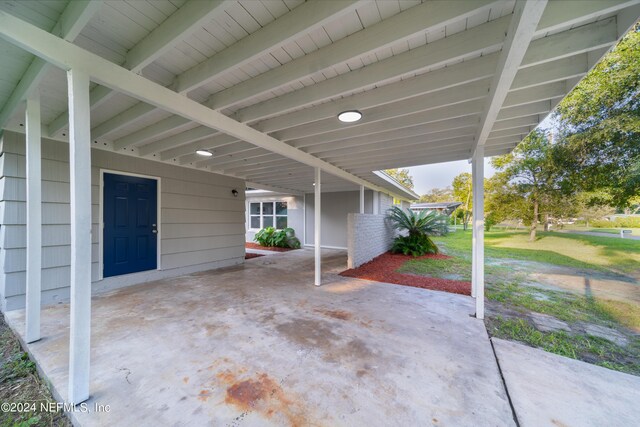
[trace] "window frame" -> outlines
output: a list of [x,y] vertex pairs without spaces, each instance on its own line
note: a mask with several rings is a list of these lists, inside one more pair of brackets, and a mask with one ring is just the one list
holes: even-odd
[[[280,200],[272,200],[270,201],[259,201],[249,202],[248,216],[248,220],[249,230],[254,231],[258,231],[265,228],[264,223],[264,217],[271,217],[273,222],[272,226],[278,230],[282,229],[275,227],[277,226],[278,218],[285,218],[287,223],[285,228],[288,227],[288,202]],[[279,203],[283,203],[286,207],[287,213],[283,215],[277,213],[276,205]],[[263,204],[271,204],[273,213],[269,214],[264,214]],[[252,218],[259,218],[260,228],[254,228],[252,224]],[[251,208],[253,204],[257,204],[259,207],[258,214],[253,214]]]

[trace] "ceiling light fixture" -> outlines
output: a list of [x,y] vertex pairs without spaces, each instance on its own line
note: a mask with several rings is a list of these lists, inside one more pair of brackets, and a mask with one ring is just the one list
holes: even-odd
[[354,110],[348,110],[350,111],[345,111],[338,114],[338,119],[342,122],[346,123],[350,123],[359,121],[362,117],[362,113],[360,111]]
[[196,153],[197,154],[204,157],[209,157],[213,156],[213,153],[207,150],[199,149],[201,150],[197,150]]

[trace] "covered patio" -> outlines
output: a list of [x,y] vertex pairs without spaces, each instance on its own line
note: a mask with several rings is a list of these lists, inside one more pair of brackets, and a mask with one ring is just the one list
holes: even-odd
[[[300,250],[248,260],[245,265],[133,286],[93,299],[91,397],[87,402],[90,412],[70,412],[70,416],[82,426],[117,425],[183,425],[445,425],[514,425],[513,417],[483,321],[469,317],[474,311],[473,298],[348,278],[336,275],[347,267],[344,251],[323,250],[323,286],[318,288],[307,286],[313,278],[314,251]],[[49,306],[42,311],[44,339],[29,345],[29,350],[59,397],[67,395],[68,375],[69,305]],[[20,331],[24,325],[24,310],[7,313],[11,326]],[[110,412],[96,412],[93,405],[110,405]]]
[[[194,415],[229,421],[239,414],[227,406],[211,409],[228,397],[212,392],[211,381],[229,382],[231,391],[237,380],[270,385],[269,402],[285,390],[317,405],[307,411],[265,413],[278,418],[307,413],[309,420],[339,413],[362,422],[376,419],[377,411],[398,411],[387,419],[427,422],[457,416],[474,424],[501,424],[510,417],[481,321],[484,317],[483,168],[485,157],[510,152],[557,104],[640,16],[640,1],[538,1],[488,0],[460,1],[199,1],[161,0],[153,1],[0,1],[0,48],[3,58],[0,98],[1,155],[0,246],[3,309],[26,307],[26,312],[8,313],[64,400],[75,405],[126,385],[147,368],[157,376],[139,378],[140,397],[152,408],[157,396],[168,396],[158,409],[173,418],[173,391],[178,390]],[[411,194],[385,179],[380,170],[456,160],[473,162],[474,249],[473,300],[376,284],[365,287],[340,281],[321,286],[321,194],[336,191],[360,191],[360,214],[364,211],[364,190],[407,201]],[[304,259],[305,270],[287,263],[255,268],[260,259],[231,271],[171,280],[185,274],[244,263],[244,191],[246,187],[314,195],[314,261]],[[128,216],[112,206],[125,199],[145,213],[144,236],[114,236],[109,226]],[[141,252],[146,261],[134,269],[113,269],[121,254]],[[347,396],[317,387],[304,388],[321,371]],[[92,309],[92,293],[157,279],[167,279],[98,298]],[[303,356],[315,361],[317,369],[286,377]],[[368,381],[367,402],[351,399],[346,389]],[[143,196],[130,200],[115,191],[130,186]],[[360,121],[345,123],[337,115],[355,110]],[[355,322],[332,316],[332,310],[349,310]],[[272,292],[269,302],[279,308],[271,313],[261,299],[264,292]],[[383,383],[365,371],[387,368]],[[419,397],[424,383],[433,383],[435,394]],[[398,373],[402,364],[412,365],[412,379]],[[41,308],[42,302],[69,301],[70,305]],[[138,416],[128,393],[118,398]],[[427,369],[420,350],[440,365]],[[174,371],[195,353],[188,372]],[[450,401],[438,392],[454,386]],[[295,309],[307,297],[311,307]],[[209,332],[219,340],[198,340]],[[423,299],[437,301],[424,311]],[[461,328],[442,336],[441,328]],[[477,391],[458,395],[461,386]],[[393,306],[394,316],[379,316]],[[207,329],[202,318],[216,319]],[[132,324],[149,333],[138,335]]]

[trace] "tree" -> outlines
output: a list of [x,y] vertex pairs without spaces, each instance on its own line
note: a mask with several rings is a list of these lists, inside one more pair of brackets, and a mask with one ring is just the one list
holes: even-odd
[[414,186],[413,177],[409,173],[409,169],[388,169],[384,171],[384,172],[393,178],[409,190],[413,190]]
[[469,220],[471,215],[472,207],[472,177],[470,173],[462,173],[454,177],[452,184],[454,198],[463,204],[457,209],[463,212],[462,221],[464,230],[467,230]]
[[425,194],[421,196],[419,201],[428,203],[447,202],[454,201],[453,189],[449,186],[444,188],[434,188],[430,190]]
[[492,163],[497,171],[495,180],[502,183],[503,189],[498,191],[491,203],[492,208],[503,212],[509,209],[526,223],[530,225],[530,241],[535,241],[537,228],[541,213],[544,217],[545,231],[549,227],[551,217],[567,216],[573,208],[571,187],[563,185],[564,170],[558,165],[562,162],[561,154],[567,154],[563,151],[557,152],[556,148],[548,139],[545,133],[540,130],[534,130],[510,153],[493,159]]
[[559,144],[568,154],[563,156],[564,162],[563,167],[568,171],[567,175],[575,187],[597,194],[597,190],[603,190],[610,195],[608,202],[619,208],[630,207],[632,197],[640,195],[640,77],[640,25],[636,25],[620,42],[577,86],[559,105],[555,117],[559,125]]

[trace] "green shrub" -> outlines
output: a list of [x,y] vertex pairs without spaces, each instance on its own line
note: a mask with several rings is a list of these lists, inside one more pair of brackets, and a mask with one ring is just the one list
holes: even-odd
[[295,249],[300,248],[300,241],[295,235],[295,231],[291,228],[286,228],[281,230],[277,230],[273,227],[267,227],[257,232],[253,239],[262,246],[271,247],[293,248]]
[[414,235],[403,236],[399,236],[395,239],[391,249],[392,253],[401,253],[405,255],[410,255],[416,257],[428,254],[436,254],[440,252],[436,244],[425,234],[412,234]]
[[433,241],[428,237],[431,235],[443,235],[448,232],[447,217],[434,211],[428,211],[424,210],[418,213],[410,210],[404,210],[394,205],[389,211],[387,218],[391,221],[393,228],[402,232],[407,232],[407,236],[400,236],[395,239],[391,249],[392,253],[401,253],[407,255],[411,255],[415,257],[427,254],[435,254],[439,252],[437,247]]

